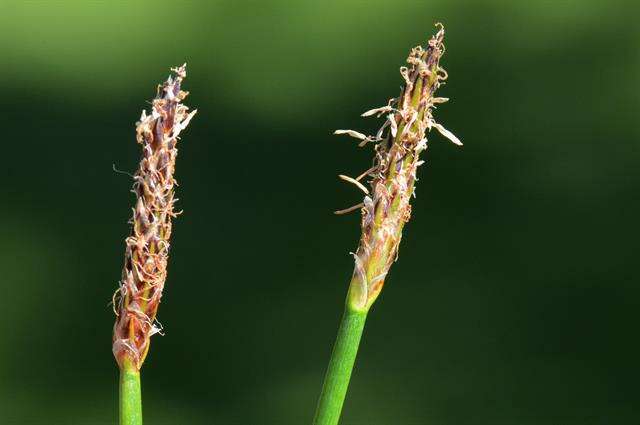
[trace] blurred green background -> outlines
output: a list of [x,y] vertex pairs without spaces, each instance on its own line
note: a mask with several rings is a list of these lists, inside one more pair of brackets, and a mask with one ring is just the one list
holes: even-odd
[[159,316],[167,335],[155,338],[142,374],[146,424],[310,424],[341,312],[359,233],[358,215],[335,217],[331,212],[358,202],[361,194],[336,178],[337,173],[356,174],[368,167],[372,154],[347,138],[330,135],[338,127],[373,132],[379,123],[358,115],[396,95],[402,81],[398,71],[411,47],[425,42],[437,20],[446,23],[447,51],[443,63],[451,78],[440,94],[453,100],[436,111],[436,118],[466,142],[462,150],[433,133],[402,248],[383,293],[370,315],[344,411],[342,425],[451,424],[640,424],[637,252],[639,203],[640,32],[637,2],[569,1],[295,1],[125,2],[0,0],[0,104],[3,156],[0,219],[0,264],[3,295],[0,299],[0,424],[111,424],[116,422],[117,370],[110,349],[113,314],[108,303],[119,279],[131,205],[130,178],[111,169],[134,172],[139,156],[133,125],[171,66],[188,61],[188,104],[200,110],[181,141],[177,169],[179,205],[186,212],[176,221],[169,276]]

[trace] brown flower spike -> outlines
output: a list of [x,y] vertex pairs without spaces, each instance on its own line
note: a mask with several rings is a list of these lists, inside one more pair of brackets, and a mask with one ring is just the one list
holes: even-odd
[[188,93],[181,90],[181,84],[186,75],[186,65],[171,69],[176,75],[158,87],[158,93],[153,102],[150,116],[143,111],[136,130],[136,140],[142,147],[142,157],[134,179],[133,191],[137,198],[133,213],[131,234],[126,240],[125,261],[119,288],[115,296],[114,308],[117,315],[113,335],[113,353],[120,367],[127,361],[140,370],[149,349],[151,336],[161,331],[161,327],[156,324],[156,316],[165,282],[173,218],[177,215],[174,209],[174,188],[175,182],[174,173],[179,135],[197,111],[188,112],[188,108],[181,103]]
[[[427,146],[426,131],[434,128],[457,145],[462,145],[458,138],[433,119],[432,112],[436,104],[447,102],[447,98],[434,97],[435,90],[447,79],[447,72],[438,65],[443,52],[444,27],[438,23],[439,31],[429,40],[426,49],[419,46],[412,49],[407,60],[410,67],[400,67],[400,73],[406,83],[400,96],[389,101],[388,105],[365,112],[362,116],[386,116],[386,120],[375,136],[368,136],[352,130],[337,130],[334,134],[346,134],[360,140],[360,147],[374,141],[376,155],[373,167],[356,178],[339,177],[357,185],[365,194],[364,203],[335,213],[340,214],[360,209],[362,213],[362,232],[359,246],[355,255],[355,267],[349,290],[348,302],[353,309],[368,310],[381,291],[389,269],[397,257],[404,224],[409,220],[411,213],[410,199],[414,192],[417,168],[424,162],[419,160],[419,155]],[[368,189],[360,181],[366,176],[370,177]]]

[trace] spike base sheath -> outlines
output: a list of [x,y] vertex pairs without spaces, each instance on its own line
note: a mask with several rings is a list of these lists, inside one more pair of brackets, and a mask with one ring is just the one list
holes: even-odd
[[156,317],[166,277],[172,225],[172,218],[176,216],[174,209],[174,173],[179,135],[197,111],[188,112],[188,108],[181,103],[188,93],[181,90],[181,84],[186,75],[186,64],[181,67],[172,69],[177,74],[158,87],[158,95],[153,101],[150,116],[144,110],[137,125],[137,142],[142,146],[142,158],[134,178],[133,191],[137,198],[133,213],[131,235],[126,239],[125,259],[120,286],[114,297],[114,309],[117,316],[113,333],[113,354],[122,371],[127,366],[139,371],[148,352],[151,336],[161,331],[161,327],[156,324]]
[[445,102],[445,98],[435,98],[434,93],[448,75],[438,64],[444,51],[444,29],[441,25],[439,31],[430,39],[426,48],[419,46],[412,49],[407,61],[410,66],[399,69],[406,84],[399,97],[391,100],[387,106],[365,112],[363,116],[386,115],[386,121],[376,136],[365,136],[364,143],[375,142],[375,166],[364,174],[370,177],[369,184],[361,209],[361,238],[355,255],[355,266],[351,281],[347,302],[351,309],[367,311],[379,296],[390,268],[397,258],[404,225],[411,216],[411,198],[414,194],[417,169],[421,163],[419,155],[427,146],[426,132],[434,127],[456,144],[460,141],[432,118],[432,109],[435,104]]

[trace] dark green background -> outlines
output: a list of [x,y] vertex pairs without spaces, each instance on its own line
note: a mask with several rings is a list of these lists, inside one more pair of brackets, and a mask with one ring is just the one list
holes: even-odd
[[358,115],[396,95],[401,81],[398,71],[411,47],[425,42],[437,20],[447,24],[447,53],[442,61],[451,78],[440,94],[453,100],[436,110],[436,118],[465,141],[462,150],[433,133],[420,176],[412,219],[406,228],[399,259],[371,313],[344,412],[342,425],[640,424],[637,251],[640,177],[639,171],[640,39],[637,2],[571,1],[392,1],[30,2],[0,1],[0,114],[3,164],[0,217],[0,333],[0,422],[24,424],[110,424],[116,421],[117,371],[110,347],[113,316],[108,303],[119,279],[131,205],[130,178],[111,169],[134,172],[140,151],[134,139],[134,123],[170,67],[188,61],[188,104],[200,109],[180,144],[177,172],[182,216],[177,220],[168,281],[159,315],[167,336],[155,338],[142,374],[146,424],[310,424],[342,307],[359,233],[359,216],[334,217],[330,211],[357,203],[362,195],[335,175],[360,173],[371,162],[371,151],[330,133],[338,127],[373,132],[379,123]]

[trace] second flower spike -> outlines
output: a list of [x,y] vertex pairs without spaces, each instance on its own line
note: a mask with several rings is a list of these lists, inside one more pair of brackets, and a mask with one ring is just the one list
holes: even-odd
[[[427,147],[427,133],[433,128],[457,145],[462,145],[459,139],[435,120],[432,114],[435,104],[446,102],[447,98],[435,97],[435,92],[447,77],[447,73],[439,64],[444,51],[444,28],[439,24],[439,30],[429,41],[425,48],[419,46],[412,49],[407,59],[408,67],[401,67],[400,72],[405,84],[400,97],[391,99],[387,105],[367,111],[362,116],[374,116],[386,118],[376,136],[368,136],[352,130],[337,130],[335,134],[347,134],[361,141],[360,145],[374,143],[375,155],[374,166],[356,178],[340,177],[355,184],[366,193],[362,203],[336,213],[343,213],[361,209],[362,213],[360,242],[355,255],[355,267],[350,286],[348,300],[352,308],[359,310],[368,310],[380,293],[392,263],[396,260],[404,225],[411,216],[410,200],[414,192],[417,168],[421,165],[420,155]],[[369,177],[369,189],[365,188],[361,182]]]

